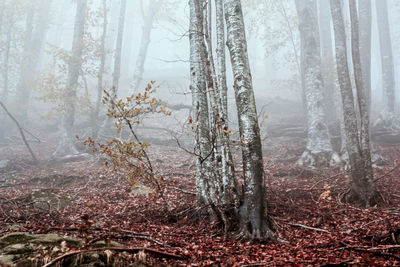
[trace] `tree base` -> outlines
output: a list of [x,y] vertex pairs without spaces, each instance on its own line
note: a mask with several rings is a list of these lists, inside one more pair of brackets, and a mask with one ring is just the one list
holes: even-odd
[[298,165],[304,167],[326,167],[339,166],[342,162],[339,156],[336,152],[332,151],[328,151],[315,153],[310,150],[306,149],[303,153],[299,160],[297,162]]
[[343,195],[343,200],[347,203],[354,205],[358,207],[367,208],[374,206],[378,203],[378,199],[377,194],[375,191],[373,194],[367,201],[358,194],[354,189],[351,189]]

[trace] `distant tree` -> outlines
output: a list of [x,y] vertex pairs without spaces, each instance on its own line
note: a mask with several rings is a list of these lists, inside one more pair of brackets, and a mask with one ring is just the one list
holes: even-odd
[[24,50],[20,70],[20,78],[17,87],[18,100],[20,105],[19,116],[23,121],[27,119],[27,113],[32,89],[34,89],[36,80],[37,79],[41,53],[46,39],[46,35],[48,27],[50,15],[51,0],[41,0],[41,1],[31,3],[28,10],[25,33]]
[[352,202],[361,206],[368,207],[374,203],[375,187],[374,189],[373,175],[369,150],[368,121],[368,113],[366,109],[366,94],[363,85],[363,80],[359,47],[359,37],[357,16],[357,12],[355,6],[355,0],[350,0],[350,5],[352,25],[352,52],[355,71],[356,88],[357,90],[360,122],[361,128],[358,126],[357,117],[348,63],[347,52],[345,28],[342,12],[341,0],[331,0],[331,10],[334,28],[335,38],[335,45],[337,68],[339,82],[342,100],[344,121],[345,128],[346,144],[351,168],[352,180],[351,190],[346,197],[348,202]]
[[330,12],[330,7],[329,0],[320,0],[318,5],[319,9],[319,22],[320,28],[321,50],[321,69],[323,80],[323,102],[325,109],[325,114],[328,120],[328,123],[334,123],[337,119],[337,113],[336,108],[338,100],[337,94],[335,94],[336,84],[335,66],[333,49],[332,30],[332,26]]
[[125,16],[126,10],[127,0],[121,0],[120,12],[118,28],[118,32],[116,44],[116,50],[114,62],[113,81],[113,85],[118,91],[121,68],[121,61],[122,49],[123,37],[125,21]]
[[297,0],[295,1],[299,19],[299,28],[301,40],[301,60],[307,105],[307,127],[308,133],[307,146],[298,163],[305,166],[322,166],[337,165],[340,161],[339,157],[333,150],[330,141],[327,126],[325,122],[325,116],[323,104],[323,83],[321,67],[320,42],[317,13],[317,6],[315,0]]
[[395,84],[394,67],[393,60],[392,43],[388,15],[387,0],[380,0],[376,2],[376,11],[380,45],[380,52],[382,75],[383,101],[383,107],[382,111],[378,120],[375,124],[380,125],[391,128],[392,127],[398,128],[400,125],[398,125],[398,119],[395,118]]
[[92,111],[92,138],[96,141],[100,126],[99,117],[102,95],[104,88],[104,78],[106,63],[106,58],[107,53],[106,48],[106,42],[108,22],[108,15],[107,4],[106,0],[102,0],[102,15],[103,19],[102,26],[102,34],[100,40],[99,50],[100,64],[99,69],[97,75],[97,96],[94,109]]
[[78,153],[73,142],[74,139],[73,134],[73,129],[75,117],[75,111],[76,91],[82,63],[83,40],[84,36],[87,11],[87,0],[78,0],[75,19],[72,53],[71,57],[69,61],[67,81],[66,87],[64,89],[63,98],[64,104],[61,125],[61,137],[57,148],[53,155],[57,157],[76,154]]
[[155,18],[162,5],[164,0],[147,0],[148,4],[146,10],[144,10],[143,0],[140,1],[140,2],[143,21],[142,34],[140,39],[140,43],[138,55],[136,60],[136,64],[133,76],[133,80],[131,84],[131,90],[134,91],[139,89],[143,77],[145,60],[146,60],[148,49],[150,42],[151,31],[152,31]]

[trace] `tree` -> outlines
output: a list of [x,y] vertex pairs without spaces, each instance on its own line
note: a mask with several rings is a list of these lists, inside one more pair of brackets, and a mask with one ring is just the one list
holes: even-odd
[[335,46],[338,76],[342,100],[346,142],[347,149],[351,168],[352,182],[351,189],[346,197],[348,201],[363,206],[367,207],[373,204],[375,193],[370,155],[367,151],[369,147],[368,124],[368,113],[366,110],[366,99],[365,88],[363,88],[363,80],[359,47],[359,39],[358,24],[355,6],[355,0],[350,0],[350,5],[352,25],[352,52],[355,71],[355,77],[357,90],[361,131],[359,131],[350,75],[348,64],[345,29],[340,0],[331,0],[331,9],[335,38]]
[[308,133],[307,146],[298,163],[301,165],[320,166],[337,165],[340,161],[338,155],[332,150],[325,118],[323,103],[323,91],[322,93],[323,84],[321,68],[320,43],[317,15],[316,0],[296,0],[296,4],[299,20],[299,28],[301,40],[301,61],[305,86],[305,93],[307,104],[307,127]]
[[102,3],[103,18],[102,33],[100,41],[99,51],[100,59],[100,65],[99,70],[97,76],[97,97],[94,109],[92,112],[92,139],[96,139],[98,134],[99,128],[99,117],[101,101],[102,97],[102,93],[104,89],[103,81],[103,77],[105,72],[106,58],[106,43],[107,31],[108,21],[107,16],[108,14],[107,9],[107,5],[106,0],[103,0]]
[[85,27],[85,23],[87,8],[87,0],[77,0],[77,6],[75,20],[73,41],[71,58],[69,60],[68,72],[66,88],[64,88],[63,97],[64,104],[61,125],[61,138],[58,147],[52,156],[63,156],[77,154],[78,152],[73,142],[73,131],[75,112],[76,90],[81,69],[82,60],[83,42]]
[[136,62],[135,70],[133,76],[133,80],[131,86],[131,90],[135,91],[139,88],[143,77],[145,60],[146,60],[148,48],[150,43],[150,38],[153,27],[154,20],[164,0],[149,0],[148,8],[145,13],[143,6],[143,0],[141,0],[141,6],[143,21],[144,19],[138,55]]
[[234,88],[238,113],[239,129],[241,144],[243,166],[244,188],[244,196],[243,203],[240,208],[241,224],[241,231],[244,236],[253,239],[259,239],[272,238],[272,231],[270,230],[265,202],[265,180],[263,166],[262,148],[253,88],[250,68],[248,59],[247,44],[241,4],[241,0],[224,0],[224,6],[227,31],[227,45],[230,52],[234,81]]
[[383,99],[383,108],[378,121],[374,124],[381,125],[385,127],[398,127],[395,117],[395,84],[394,69],[391,38],[388,14],[387,4],[387,0],[380,0],[376,2],[377,20],[379,35],[381,66],[382,70],[382,77]]
[[[43,0],[37,3],[38,7],[33,6],[34,2],[30,6],[28,11],[26,25],[23,57],[20,72],[20,78],[17,90],[19,97],[20,110],[19,114],[22,119],[23,120],[27,119],[27,113],[32,89],[35,87],[35,81],[37,77],[40,60],[40,57],[45,40],[50,16],[51,0]],[[34,17],[36,13],[36,22]],[[36,12],[36,7],[39,10]]]
[[336,86],[335,81],[334,56],[333,52],[332,25],[331,21],[329,0],[323,0],[319,2],[319,15],[320,31],[321,53],[321,69],[323,80],[323,97],[325,110],[325,114],[329,122],[335,122],[337,118],[336,106],[337,98],[338,98],[335,93]]

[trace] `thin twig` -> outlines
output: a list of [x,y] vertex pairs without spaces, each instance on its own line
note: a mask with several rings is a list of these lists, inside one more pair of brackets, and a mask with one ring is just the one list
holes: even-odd
[[328,233],[330,234],[331,232],[327,230],[319,228],[312,227],[300,224],[297,224],[289,223],[290,224],[288,225],[295,226],[311,230],[321,232]]
[[22,138],[31,155],[34,162],[37,162],[37,159],[27,141],[25,137],[23,129],[20,125],[19,123],[13,115],[11,114],[3,103],[4,102],[0,101],[0,106],[4,109],[7,114],[14,122],[17,126],[20,132]]

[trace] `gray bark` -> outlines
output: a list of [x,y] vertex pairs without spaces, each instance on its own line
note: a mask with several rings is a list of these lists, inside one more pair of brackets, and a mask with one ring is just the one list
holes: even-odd
[[69,61],[67,83],[63,93],[64,108],[62,116],[61,127],[61,138],[58,147],[52,156],[58,157],[76,154],[79,154],[73,142],[74,139],[73,134],[73,130],[75,114],[75,110],[76,92],[78,84],[78,80],[81,69],[82,61],[82,53],[84,45],[83,41],[85,29],[85,24],[87,8],[87,0],[78,0],[75,19],[73,42],[71,57]]
[[230,145],[228,117],[227,83],[226,74],[226,62],[225,37],[224,10],[222,0],[215,0],[216,16],[216,42],[217,67],[216,74],[217,78],[219,114],[219,119],[221,123],[221,161],[222,189],[224,195],[223,198],[224,204],[238,202],[238,191],[235,176],[234,167]]
[[196,127],[196,147],[195,152],[197,156],[196,163],[196,176],[197,198],[199,205],[209,205],[213,202],[209,199],[208,188],[208,182],[211,182],[211,169],[210,154],[213,148],[212,147],[209,128],[209,110],[207,96],[206,80],[204,66],[202,59],[203,50],[205,49],[203,37],[203,30],[202,15],[199,0],[189,0],[190,10],[190,26],[189,30],[190,48],[190,87],[192,94],[192,103],[195,112],[194,123]]
[[140,43],[138,56],[136,60],[136,64],[132,82],[130,90],[134,92],[138,90],[141,84],[143,77],[145,60],[146,60],[148,48],[150,43],[150,38],[153,27],[154,20],[164,0],[150,0],[150,3],[146,13],[143,16],[144,23],[143,25],[141,39]]
[[339,157],[332,149],[328,132],[328,128],[325,122],[325,116],[323,104],[323,82],[321,68],[320,43],[317,15],[317,8],[315,0],[296,0],[296,7],[299,19],[299,27],[301,43],[301,62],[303,71],[307,104],[307,120],[308,136],[306,149],[298,162],[300,165],[313,167],[322,166],[337,165],[340,161]]
[[[373,181],[372,181],[370,176],[365,171],[365,165],[359,140],[359,136],[355,106],[349,69],[348,65],[346,39],[345,28],[340,0],[331,0],[331,10],[335,36],[335,45],[337,68],[339,82],[342,100],[344,121],[346,140],[346,144],[351,168],[352,180],[351,190],[347,197],[348,201],[364,206],[368,206],[372,204],[374,193]],[[362,76],[358,76],[358,83],[362,82]]]
[[241,225],[241,232],[243,236],[253,239],[261,239],[272,238],[273,236],[268,224],[268,219],[265,201],[265,186],[263,165],[262,148],[253,88],[251,74],[248,57],[246,36],[241,4],[241,0],[223,0],[227,31],[227,45],[229,49],[232,65],[234,81],[234,88],[237,106],[243,165],[244,191],[244,197],[242,206],[240,207]]
[[395,86],[394,69],[390,29],[389,22],[387,4],[387,0],[377,0],[376,3],[377,20],[379,36],[380,46],[380,51],[382,74],[383,102],[383,108],[379,120],[375,123],[378,125],[382,125],[386,127],[393,127],[396,121],[395,116]]

